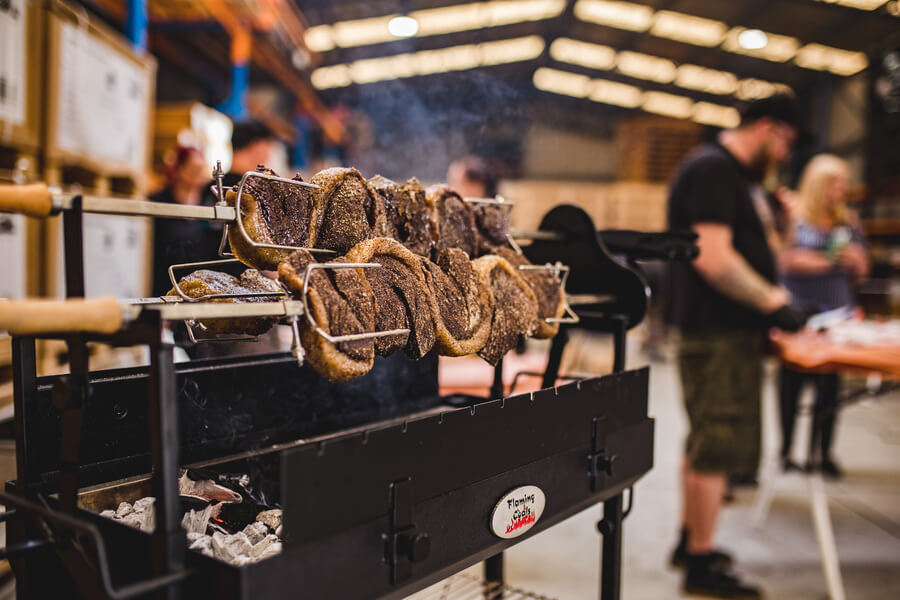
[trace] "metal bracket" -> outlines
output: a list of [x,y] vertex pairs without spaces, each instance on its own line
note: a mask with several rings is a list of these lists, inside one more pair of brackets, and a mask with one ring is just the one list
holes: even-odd
[[608,453],[605,447],[601,445],[601,441],[598,431],[600,422],[605,417],[594,417],[591,424],[592,430],[592,449],[588,456],[588,474],[590,481],[590,487],[591,491],[597,491],[603,488],[603,479],[606,477],[612,477],[614,472],[614,465],[618,455]]
[[412,565],[426,559],[430,553],[431,540],[427,533],[418,531],[412,520],[413,507],[412,486],[411,478],[390,483],[391,510],[389,531],[383,535],[385,543],[385,562],[390,566],[390,583],[396,585],[412,577]]

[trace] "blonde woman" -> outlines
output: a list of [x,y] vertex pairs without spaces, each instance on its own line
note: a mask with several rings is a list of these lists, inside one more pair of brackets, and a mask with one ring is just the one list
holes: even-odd
[[[834,155],[821,154],[814,157],[805,168],[794,201],[795,221],[788,249],[780,256],[784,283],[795,300],[820,311],[855,304],[854,286],[869,273],[869,263],[864,240],[856,218],[846,205],[849,171],[845,161]],[[789,459],[798,399],[803,386],[808,381],[815,385],[816,394],[807,470],[820,469],[823,474],[837,478],[841,471],[830,455],[836,418],[839,378],[837,374],[805,374],[783,366],[780,378],[780,405],[783,436],[781,454],[785,470],[799,467]]]

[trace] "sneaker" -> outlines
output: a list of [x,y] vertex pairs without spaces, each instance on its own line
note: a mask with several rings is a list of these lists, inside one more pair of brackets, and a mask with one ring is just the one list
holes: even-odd
[[782,468],[783,472],[798,471],[798,472],[804,470],[800,465],[793,461],[788,458],[782,458]]
[[[674,550],[670,558],[670,566],[677,568],[683,568],[687,566],[691,555],[687,552],[686,543],[680,543]],[[719,550],[713,550],[709,555],[714,565],[721,569],[729,569],[733,564],[733,558],[726,552]]]
[[688,566],[682,588],[684,593],[705,597],[749,600],[754,599],[761,599],[762,595],[759,589],[742,583],[738,577],[724,570],[713,567],[707,557],[695,557]]
[[820,463],[819,468],[823,475],[832,479],[838,479],[842,477],[842,471],[836,463],[829,459],[825,459]]

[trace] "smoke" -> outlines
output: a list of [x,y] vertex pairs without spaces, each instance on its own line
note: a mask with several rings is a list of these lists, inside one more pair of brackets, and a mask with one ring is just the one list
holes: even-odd
[[352,147],[348,161],[369,176],[378,173],[400,181],[415,176],[426,182],[444,181],[450,161],[473,152],[515,160],[520,152],[521,136],[528,112],[521,100],[522,93],[507,80],[479,70],[364,85],[346,90],[341,100],[370,119],[374,130],[371,148]]

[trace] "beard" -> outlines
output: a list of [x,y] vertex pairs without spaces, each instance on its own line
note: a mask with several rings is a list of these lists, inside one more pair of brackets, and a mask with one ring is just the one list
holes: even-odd
[[744,166],[749,179],[754,182],[761,183],[764,179],[769,169],[771,162],[765,148],[759,148],[755,154],[751,158],[749,163]]

